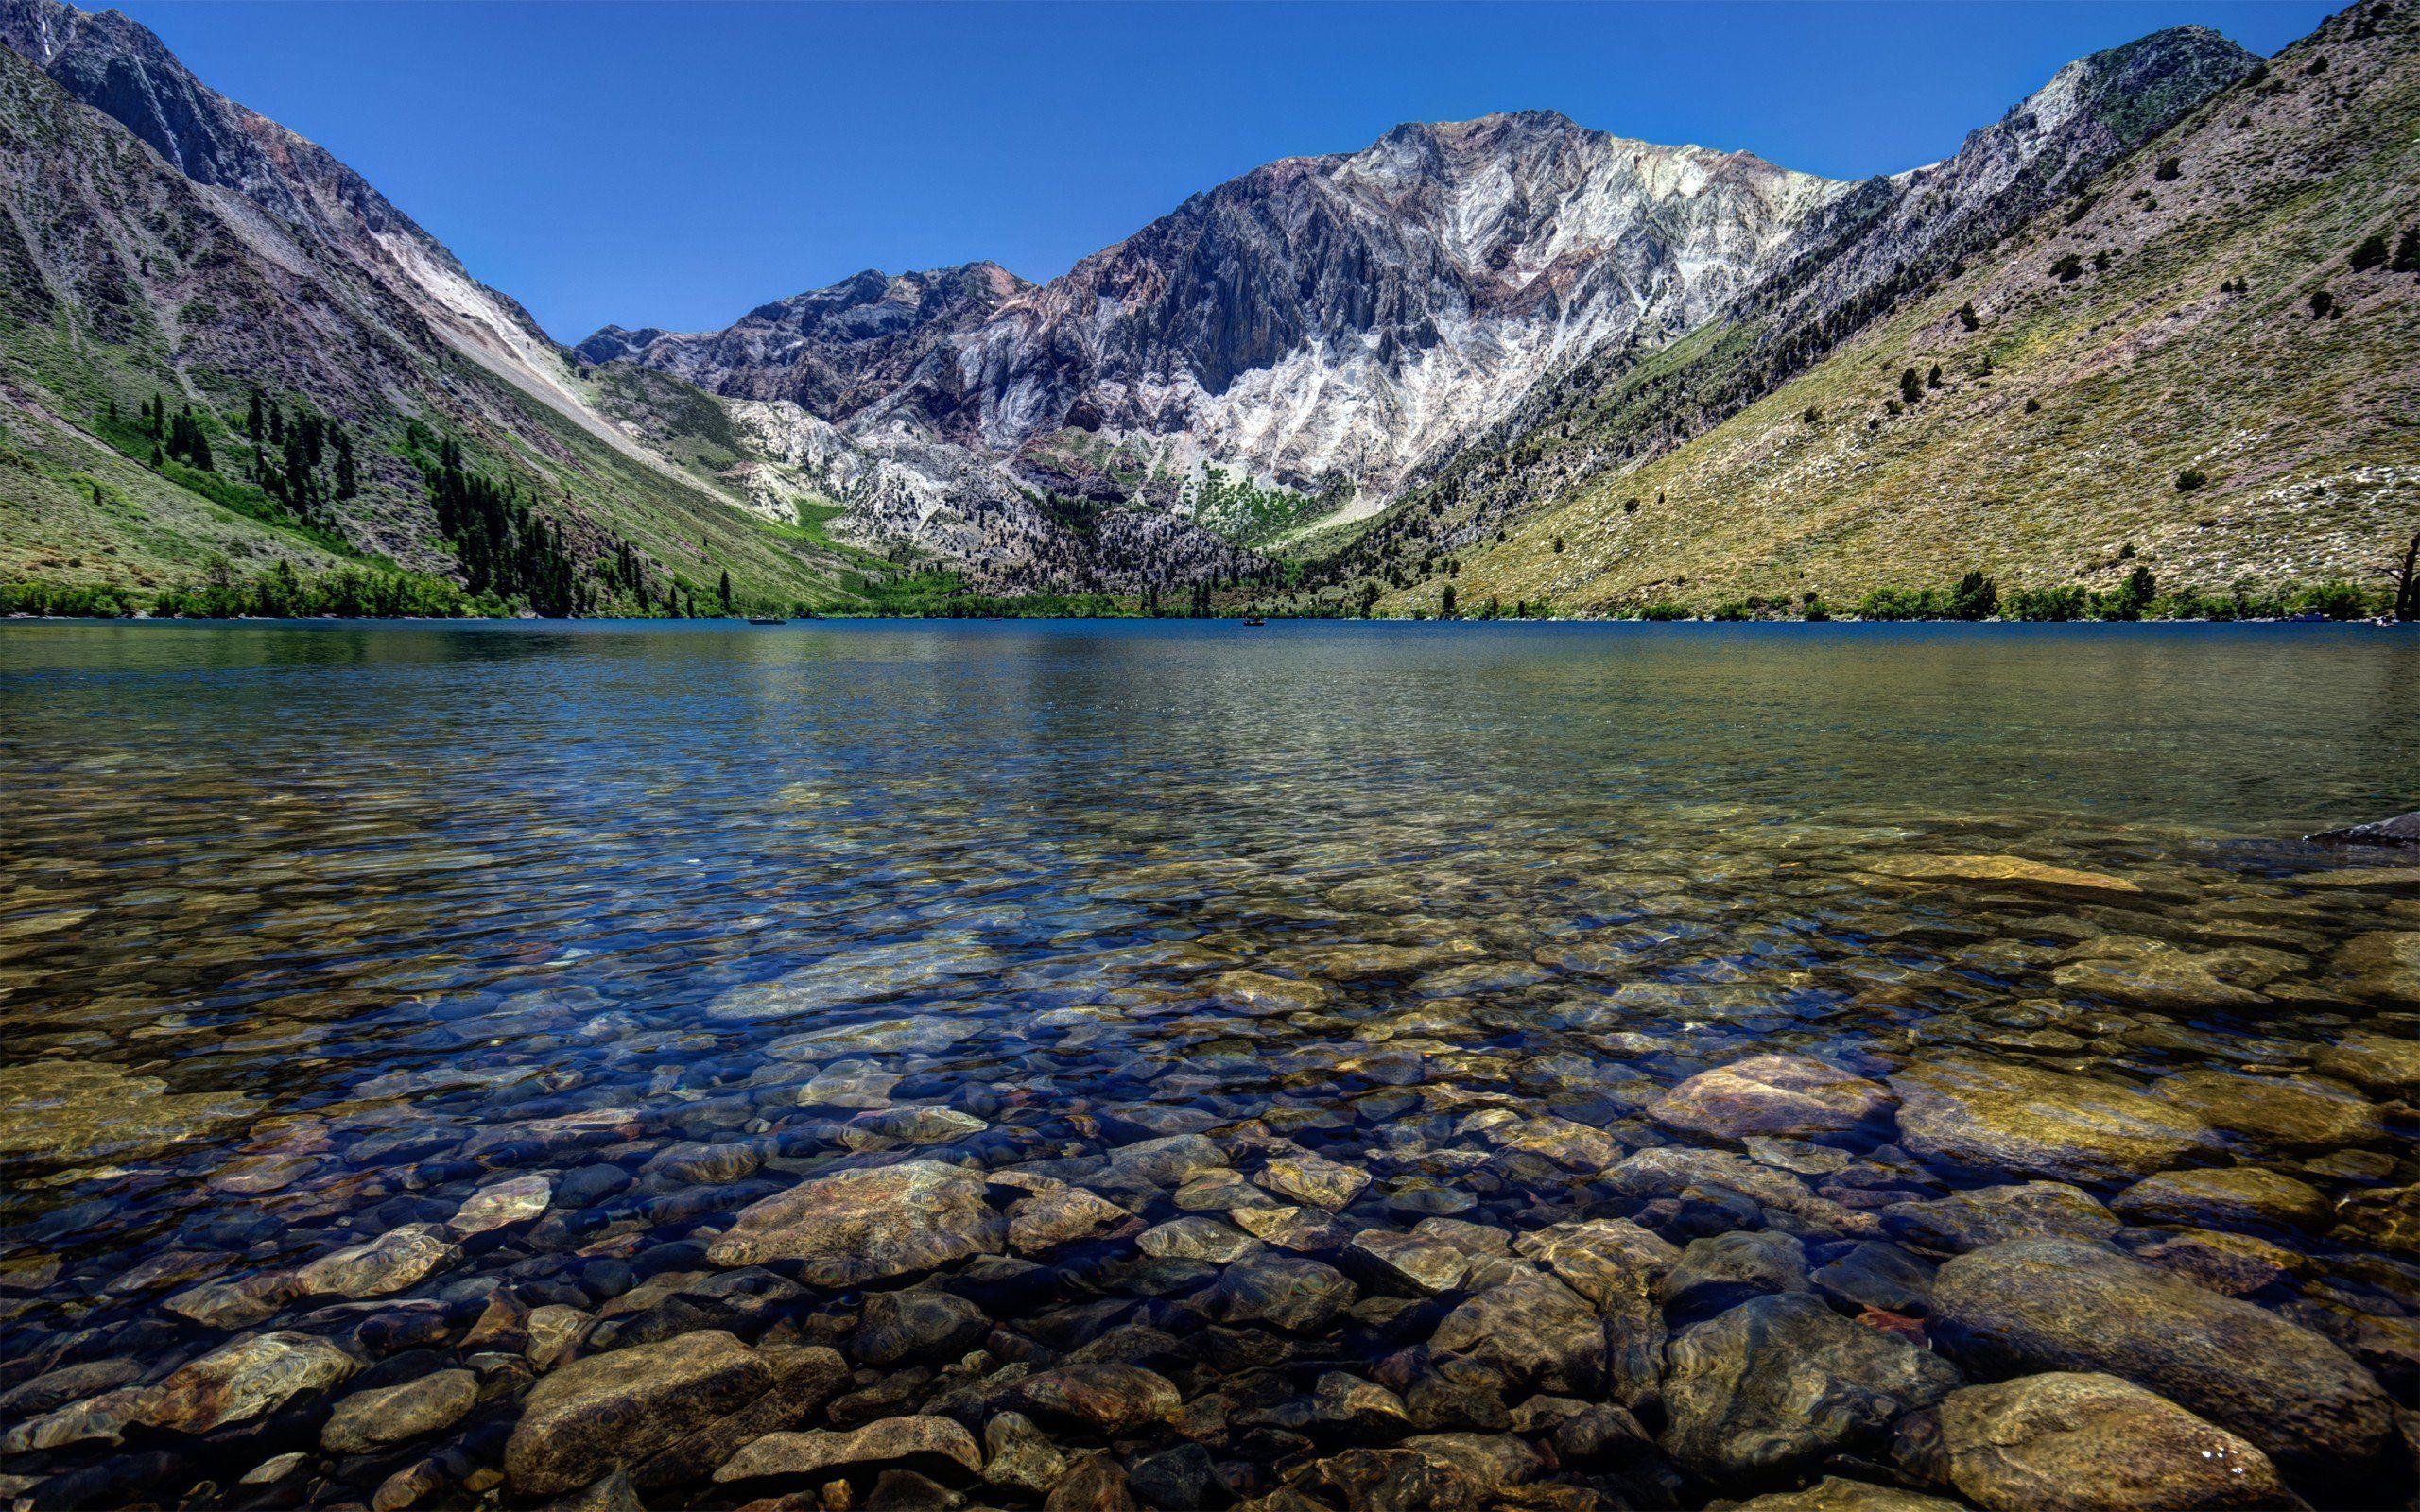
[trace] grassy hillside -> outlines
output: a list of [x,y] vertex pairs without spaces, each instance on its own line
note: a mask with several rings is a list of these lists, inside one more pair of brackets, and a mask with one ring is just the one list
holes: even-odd
[[[1838,605],[1875,587],[1935,583],[1981,567],[2011,586],[2110,586],[2142,564],[2167,584],[2217,590],[2247,578],[2267,584],[2364,574],[2420,524],[2420,272],[2397,266],[2393,250],[2420,228],[2420,39],[2409,3],[2347,11],[2113,168],[2091,186],[1740,414],[1652,462],[1600,479],[1453,558],[1451,566],[1381,599],[1381,610],[1435,609],[1449,580],[1462,604],[1546,597],[1563,613],[1820,593]],[[1691,339],[1719,348],[1727,333],[1715,328]]]
[[[380,278],[376,257],[346,239],[348,222],[285,218],[184,176],[118,120],[79,103],[17,53],[0,47],[0,582],[63,588],[112,586],[134,597],[204,577],[248,579],[280,567],[305,576],[344,567],[400,568],[466,582],[462,541],[449,539],[431,505],[428,449],[410,436],[452,438],[471,467],[528,505],[506,554],[524,563],[569,558],[580,603],[607,612],[718,598],[725,573],[737,607],[845,604],[855,555],[751,516],[712,476],[729,451],[729,423],[717,404],[695,391],[654,397],[668,455],[652,455],[604,419],[563,355],[533,338],[509,361],[441,336],[425,290]],[[260,401],[285,419],[312,427],[306,476],[291,473],[277,437],[250,432]],[[205,445],[155,451],[161,426],[135,418],[155,402]]]

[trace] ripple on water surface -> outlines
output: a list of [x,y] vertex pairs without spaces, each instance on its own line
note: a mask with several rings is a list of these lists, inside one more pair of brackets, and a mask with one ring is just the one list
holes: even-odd
[[2420,639],[2355,629],[1072,626],[1,627],[0,1008],[0,1494],[95,1503],[536,1502],[625,1472],[648,1505],[723,1505],[798,1489],[836,1506],[1065,1505],[1689,1505],[1814,1486],[1779,1507],[2243,1504],[2411,1501],[2394,1409],[2420,1382],[2420,1211],[2410,1099],[2420,1092],[2420,852],[2320,850],[2289,836],[2411,805],[2420,779]]

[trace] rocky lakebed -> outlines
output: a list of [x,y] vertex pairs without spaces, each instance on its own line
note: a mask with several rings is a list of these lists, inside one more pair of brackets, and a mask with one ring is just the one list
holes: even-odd
[[[8,754],[32,771],[0,909],[0,1505],[71,1507],[751,1508],[758,1512],[1746,1508],[1772,1512],[2412,1506],[2420,1446],[2420,850],[2326,847],[2089,801],[1870,801],[1864,781],[1794,803],[1757,778],[1699,792],[1550,782],[1416,782],[1433,750],[1344,760],[1311,811],[1287,741],[1210,763],[1090,729],[1045,780],[984,720],[922,724],[927,744],[849,744],[853,704],[764,736],[755,766],[693,746],[697,710],[617,734],[612,772],[495,705],[442,708],[483,765],[353,688],[326,718],[389,723],[388,763],[344,760],[324,730],[241,753],[168,693],[113,744],[39,737],[92,691],[49,687]],[[82,838],[99,811],[128,819],[106,847]]]

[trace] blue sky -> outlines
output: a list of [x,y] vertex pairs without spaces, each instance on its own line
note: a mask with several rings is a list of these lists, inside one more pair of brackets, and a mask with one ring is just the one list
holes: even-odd
[[720,327],[754,305],[873,266],[895,270],[990,258],[1039,280],[1148,223],[1190,194],[1275,157],[1358,148],[1396,122],[1549,107],[1589,126],[1648,140],[1751,150],[1791,168],[1851,178],[1939,159],[2072,58],[2169,25],[2201,22],[2264,54],[2308,31],[2335,7],[2313,0],[2113,0],[2093,4],[1114,5],[441,4],[116,0],[215,86],[332,149],[566,341],[605,324]]

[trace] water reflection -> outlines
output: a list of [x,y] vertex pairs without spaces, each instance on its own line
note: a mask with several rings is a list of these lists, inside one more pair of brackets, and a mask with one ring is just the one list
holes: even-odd
[[[2184,1236],[2256,1232],[2292,1265],[2267,1279],[2244,1253],[2161,1252],[2203,1285],[2217,1267],[2408,1388],[2420,1276],[2406,1189],[2420,962],[2420,862],[2312,850],[2289,836],[2409,805],[2420,782],[2420,639],[2365,629],[1077,626],[788,627],[12,626],[0,629],[0,766],[10,782],[0,905],[0,1355],[31,1377],[76,1357],[126,1358],[149,1381],[245,1327],[319,1315],[304,1296],[228,1311],[165,1305],[201,1286],[291,1273],[351,1243],[456,1215],[471,1194],[515,1171],[582,1192],[399,1292],[478,1299],[498,1284],[607,1314],[631,1280],[596,1263],[654,1252],[680,1271],[748,1205],[829,1169],[923,1156],[1089,1185],[1145,1221],[1227,1213],[1232,1242],[1336,1259],[1357,1234],[1443,1217],[1521,1234],[1579,1217],[1635,1217],[1670,1241],[1781,1228],[1823,1261],[1880,1242],[1936,1262],[1978,1233],[1930,1208],[2010,1177],[2076,1182],[2098,1206],[2159,1172],[2245,1167],[2290,1174],[2322,1207],[2286,1220],[2223,1193],[2118,1203],[2138,1253]],[[1080,1162],[1155,1138],[1206,1133],[1243,1169],[1282,1142],[1367,1175],[1326,1232],[1254,1216],[1275,1198],[1107,1178]],[[1890,1092],[1840,1126],[1767,1135],[1657,1114],[1685,1078],[1767,1052],[1811,1056]],[[1201,1302],[1218,1273],[1104,1278],[1057,1255],[1068,1296]],[[1624,1495],[1697,1502],[1744,1480],[1681,1449]],[[2146,1160],[2098,1146],[2104,1118],[2177,1127]],[[47,1446],[38,1474],[109,1460],[106,1443]],[[172,1501],[216,1473],[199,1453],[163,1472]],[[1658,1185],[1667,1146],[1730,1160]],[[2022,1125],[2089,1103],[2042,1151]],[[1324,1349],[1346,1363],[1389,1352],[1359,1334]],[[1921,1079],[1937,1064],[1984,1068],[1943,1089]]]

